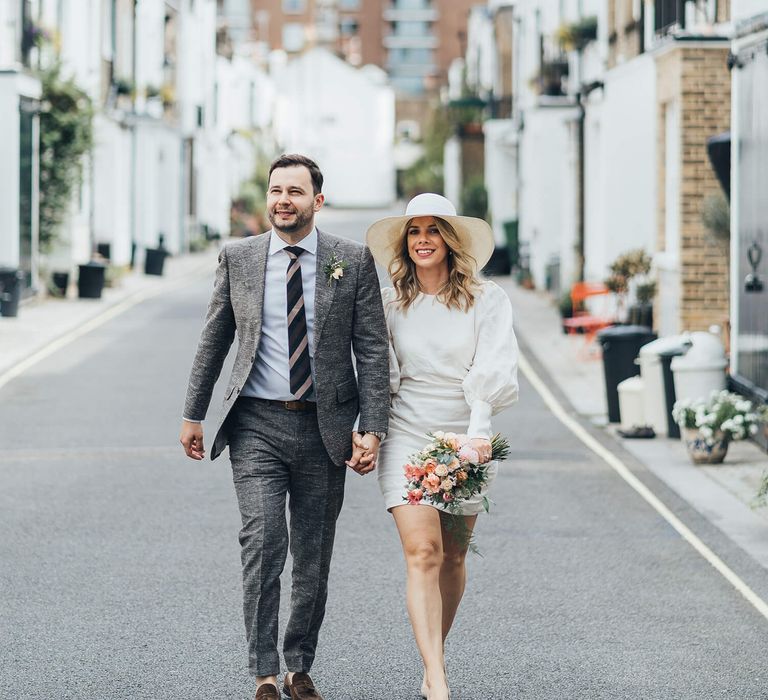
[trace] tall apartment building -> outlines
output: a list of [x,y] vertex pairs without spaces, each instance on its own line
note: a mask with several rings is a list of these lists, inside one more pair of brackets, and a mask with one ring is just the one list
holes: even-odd
[[372,64],[380,66],[388,73],[397,92],[416,95],[428,92],[445,83],[450,62],[464,54],[468,11],[477,0],[251,0],[253,39],[274,49],[280,48],[291,54],[299,53],[313,46],[327,46],[354,65]]

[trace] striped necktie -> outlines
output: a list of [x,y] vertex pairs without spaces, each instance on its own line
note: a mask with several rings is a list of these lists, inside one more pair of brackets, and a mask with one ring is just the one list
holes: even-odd
[[301,267],[299,257],[305,250],[294,245],[284,248],[290,259],[286,277],[287,291],[287,309],[290,387],[291,392],[297,400],[303,400],[311,393],[312,383],[306,317],[304,303]]

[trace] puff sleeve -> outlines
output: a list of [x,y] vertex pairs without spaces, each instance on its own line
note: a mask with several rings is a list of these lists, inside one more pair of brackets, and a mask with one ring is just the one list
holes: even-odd
[[393,325],[395,321],[396,293],[392,287],[388,287],[381,290],[388,332],[389,348],[389,378],[390,394],[395,394],[399,390],[400,384],[400,365],[394,348],[393,339]]
[[505,292],[493,282],[485,282],[476,302],[475,333],[476,349],[470,369],[462,384],[466,400],[471,409],[470,422],[467,431],[469,438],[491,438],[491,416],[516,402],[518,398],[518,346],[513,327],[513,317],[511,303]]

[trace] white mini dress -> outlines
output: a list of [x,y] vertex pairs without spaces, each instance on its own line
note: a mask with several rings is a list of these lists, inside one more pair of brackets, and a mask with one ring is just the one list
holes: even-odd
[[[512,308],[506,293],[494,282],[484,281],[472,307],[467,312],[449,308],[432,295],[420,294],[407,311],[399,310],[392,287],[382,290],[390,344],[390,408],[388,433],[380,449],[377,469],[378,481],[387,509],[406,504],[404,498],[407,482],[402,469],[411,455],[422,450],[429,441],[425,434],[439,430],[481,438],[491,438],[491,416],[515,402],[518,397],[518,347],[513,328]],[[482,512],[484,491],[462,504],[461,515],[473,515]],[[490,484],[497,471],[497,464],[489,463]],[[419,505],[439,507],[423,502]]]

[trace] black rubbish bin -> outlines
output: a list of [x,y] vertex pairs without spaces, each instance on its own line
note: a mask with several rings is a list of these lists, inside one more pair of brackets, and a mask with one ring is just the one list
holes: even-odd
[[157,248],[155,249],[146,249],[145,254],[145,263],[144,270],[145,274],[163,276],[164,262],[168,252],[163,248]]
[[92,261],[86,264],[79,265],[78,290],[78,294],[79,298],[89,298],[96,299],[101,298],[104,285],[106,266],[101,263]]
[[69,272],[63,271],[53,272],[51,276],[52,286],[58,296],[66,297],[69,284]]
[[18,310],[21,294],[22,285],[24,278],[24,273],[16,268],[0,268],[0,316],[7,317],[16,317],[18,314]]
[[656,338],[650,327],[631,325],[625,326],[613,326],[598,332],[598,340],[602,347],[603,361],[609,422],[616,423],[620,422],[619,400],[617,387],[619,383],[628,378],[639,374],[639,368],[635,362],[641,347]]
[[96,251],[98,255],[107,260],[111,260],[111,244],[107,242],[106,243],[102,242],[103,243],[97,243],[96,247]]
[[671,367],[672,359],[677,356],[684,355],[690,347],[690,344],[667,350],[659,353],[659,357],[661,365],[664,385],[665,401],[667,424],[667,436],[670,438],[680,438],[681,435],[679,426],[672,416],[672,411],[676,398],[673,373]]

